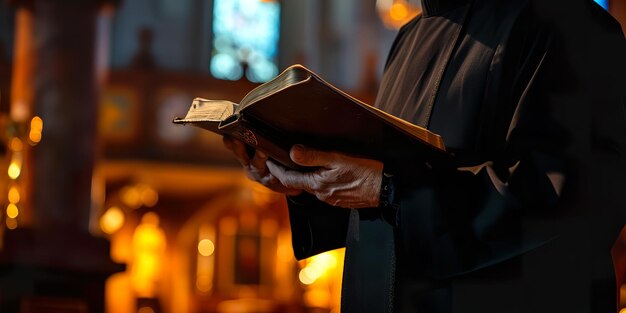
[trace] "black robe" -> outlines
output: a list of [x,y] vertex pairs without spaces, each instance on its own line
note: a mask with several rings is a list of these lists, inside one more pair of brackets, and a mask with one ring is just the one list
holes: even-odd
[[395,224],[382,220],[378,209],[347,210],[328,206],[308,195],[288,199],[295,255],[299,259],[345,245],[346,249],[341,312],[616,312],[616,287],[610,249],[626,221],[626,162],[626,46],[619,24],[592,0],[423,0],[424,12],[401,29],[390,52],[376,102],[381,109],[441,134],[456,163],[454,167],[438,167],[425,158],[406,164],[385,164],[385,171],[392,173],[400,206]]

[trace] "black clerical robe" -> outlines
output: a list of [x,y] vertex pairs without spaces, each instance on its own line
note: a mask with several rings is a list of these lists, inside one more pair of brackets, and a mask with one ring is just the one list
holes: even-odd
[[393,175],[399,207],[396,222],[381,219],[378,209],[347,210],[326,205],[307,195],[288,199],[295,255],[298,259],[346,245],[346,251],[341,312],[616,312],[616,291],[610,249],[626,220],[625,184],[626,122],[625,40],[617,22],[591,0],[423,0],[424,13],[402,27],[392,47],[376,101],[379,108],[441,134],[456,163],[451,167],[438,167],[426,159],[417,159],[410,164],[385,164],[385,171]]

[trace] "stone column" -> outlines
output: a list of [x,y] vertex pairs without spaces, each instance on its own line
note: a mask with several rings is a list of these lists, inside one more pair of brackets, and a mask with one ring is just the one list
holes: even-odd
[[11,111],[11,118],[18,124],[28,124],[32,116],[38,116],[44,121],[41,142],[25,151],[23,186],[27,221],[14,230],[5,232],[4,245],[0,254],[0,307],[3,312],[104,312],[104,281],[110,274],[124,268],[109,259],[109,243],[106,239],[94,237],[89,233],[89,218],[91,203],[91,184],[97,148],[96,138],[97,112],[101,78],[97,47],[100,41],[98,27],[105,1],[91,0],[33,0],[12,2],[17,6],[15,49]]

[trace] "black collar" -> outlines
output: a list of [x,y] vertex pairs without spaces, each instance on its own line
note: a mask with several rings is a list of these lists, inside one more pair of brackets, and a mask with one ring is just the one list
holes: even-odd
[[470,0],[421,0],[423,12],[423,16],[430,16],[439,15],[457,6],[465,4],[470,2]]

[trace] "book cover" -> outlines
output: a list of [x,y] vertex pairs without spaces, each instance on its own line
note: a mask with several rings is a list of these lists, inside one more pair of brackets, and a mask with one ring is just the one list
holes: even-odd
[[289,151],[292,145],[301,144],[322,150],[341,152],[355,156],[377,159],[387,164],[400,164],[408,162],[422,161],[436,163],[449,157],[445,150],[445,146],[441,137],[425,129],[393,116],[358,100],[325,81],[315,73],[300,65],[292,65],[274,79],[250,91],[238,104],[223,100],[211,100],[195,98],[184,118],[176,118],[173,123],[194,125],[222,135],[232,136],[244,142],[251,147],[265,152],[273,159],[287,167],[295,169],[303,169],[289,159]]

